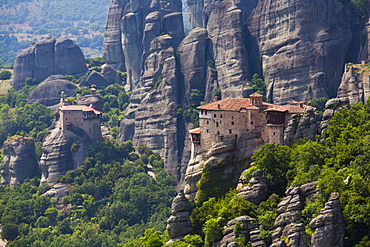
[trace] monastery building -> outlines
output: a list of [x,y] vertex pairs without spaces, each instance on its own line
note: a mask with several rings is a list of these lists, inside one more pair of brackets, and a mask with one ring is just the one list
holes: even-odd
[[255,93],[248,98],[227,98],[197,107],[199,111],[199,125],[200,127],[189,131],[191,135],[193,144],[192,153],[192,159],[199,148],[210,149],[216,143],[221,141],[225,138],[232,138],[236,139],[250,130],[257,130],[261,137],[265,143],[277,143],[284,144],[284,131],[292,115],[298,113],[303,113],[306,106],[302,103],[298,102],[292,102],[288,105],[278,105],[262,102],[263,95]]

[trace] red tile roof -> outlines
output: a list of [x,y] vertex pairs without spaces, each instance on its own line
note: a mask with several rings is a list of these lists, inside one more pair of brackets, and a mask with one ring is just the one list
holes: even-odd
[[192,134],[200,134],[200,128],[197,128],[189,130],[189,133]]
[[98,114],[102,114],[103,113],[99,111],[94,109],[94,108],[83,105],[67,105],[69,106],[64,106],[60,108],[63,111],[86,111],[84,112],[94,111],[94,113],[98,115]]
[[290,113],[302,113],[307,106],[302,104],[302,108],[299,103],[295,103],[288,105],[276,105],[268,103],[262,102],[262,106],[253,106],[249,98],[228,98],[213,102],[208,104],[197,107],[198,110],[202,110],[219,111],[219,110],[226,111],[235,111],[240,112],[243,108],[248,109],[261,109],[267,111],[275,111],[284,112],[288,111]]

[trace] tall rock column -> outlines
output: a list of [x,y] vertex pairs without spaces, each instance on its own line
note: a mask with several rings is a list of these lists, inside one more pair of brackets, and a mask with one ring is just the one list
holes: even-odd
[[147,58],[144,64],[144,71],[140,83],[131,96],[131,102],[125,113],[125,119],[121,122],[120,137],[120,141],[133,140],[135,145],[145,143],[147,147],[160,154],[165,163],[165,169],[173,174],[179,181],[178,164],[178,143],[177,112],[179,101],[179,84],[177,72],[177,65],[175,57],[175,51],[172,46],[172,38],[168,35],[162,35],[153,40],[150,47],[151,53]]
[[261,60],[266,84],[268,88],[267,97],[271,103],[283,104],[293,100],[303,101],[327,96],[334,97],[336,90],[339,85],[345,57],[351,40],[350,22],[350,13],[343,4],[336,0],[319,0],[315,1],[297,0],[289,1],[261,0],[249,18],[247,24],[250,34],[248,41],[251,47],[253,60]]
[[328,246],[339,247],[343,246],[344,237],[345,229],[345,220],[341,210],[339,199],[339,194],[333,192],[328,201],[325,205],[325,207],[321,210],[319,215],[311,221],[309,225],[313,232],[311,242],[311,247],[317,247]]
[[202,15],[204,4],[204,0],[187,0],[188,8],[189,20],[192,28],[203,27],[203,20]]
[[35,146],[33,138],[29,137],[14,136],[5,141],[3,147],[4,153],[4,157],[1,168],[1,184],[5,185],[6,184],[12,187],[17,183],[21,183],[27,178],[31,178],[35,176],[37,172],[38,168],[38,164],[35,151]]
[[171,206],[172,210],[172,214],[167,221],[167,226],[166,228],[171,239],[170,241],[165,244],[169,244],[177,239],[181,239],[186,235],[191,233],[193,229],[192,224],[188,210],[189,210],[188,205],[188,201],[185,196],[183,191],[180,191],[176,197],[174,199]]
[[124,70],[125,68],[124,57],[122,48],[121,35],[121,29],[120,25],[123,14],[124,8],[127,3],[127,0],[112,0],[110,5],[106,23],[104,38],[103,49],[103,55],[104,61],[115,69],[120,70]]
[[233,0],[225,0],[220,3],[211,13],[207,28],[210,37],[212,41],[214,57],[215,67],[217,71],[219,88],[221,89],[221,98],[234,97],[245,97],[252,93],[251,88],[245,83],[250,79],[247,50],[246,49],[244,40],[242,11],[235,5]]

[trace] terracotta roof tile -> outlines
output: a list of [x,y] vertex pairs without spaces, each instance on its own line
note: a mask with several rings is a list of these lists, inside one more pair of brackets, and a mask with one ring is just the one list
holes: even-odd
[[94,108],[83,105],[67,105],[69,106],[64,106],[60,108],[63,111],[83,111],[87,112],[90,111],[94,111],[95,114],[101,114],[103,113],[99,111],[94,109]]
[[192,134],[200,134],[200,128],[197,128],[189,130],[189,133]]
[[275,111],[284,112],[288,111],[290,113],[303,113],[307,105],[302,104],[302,108],[300,102],[293,102],[293,104],[285,105],[277,105],[263,102],[261,106],[255,106],[251,105],[251,102],[249,98],[227,98],[218,101],[212,102],[208,104],[197,107],[198,110],[202,110],[219,111],[219,110],[226,111],[240,111],[244,109],[261,109],[267,111]]

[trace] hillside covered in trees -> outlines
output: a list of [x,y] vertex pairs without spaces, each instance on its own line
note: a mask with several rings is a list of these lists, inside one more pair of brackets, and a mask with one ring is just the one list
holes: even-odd
[[46,37],[55,37],[68,36],[77,41],[80,46],[84,48],[87,55],[89,54],[100,55],[102,47],[104,27],[109,4],[109,0],[99,1],[80,1],[74,0],[52,1],[24,0],[6,0],[0,2],[0,64],[12,64],[15,57],[21,49],[27,48],[31,43],[42,39]]

